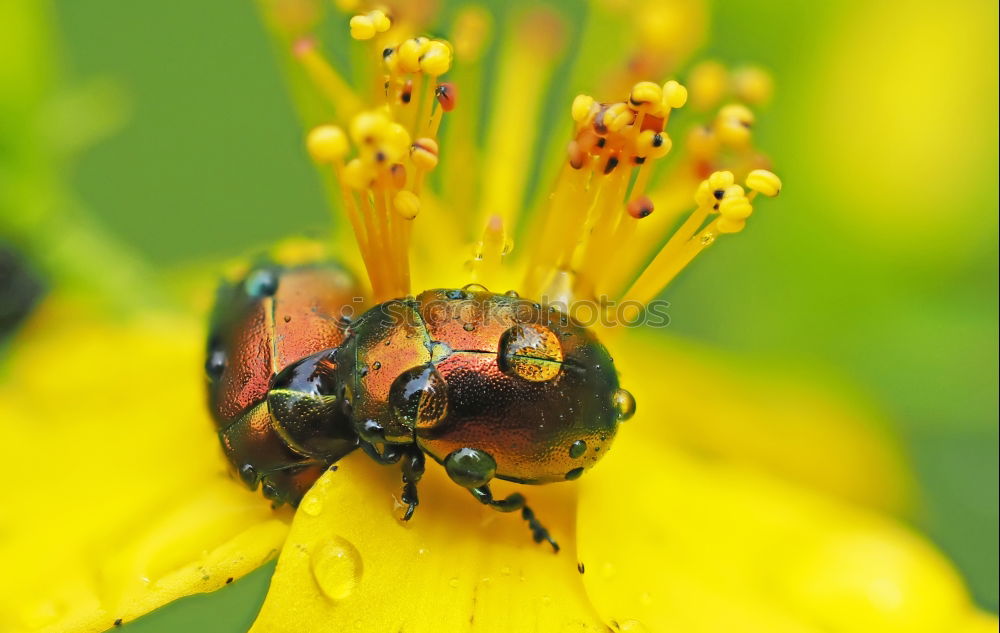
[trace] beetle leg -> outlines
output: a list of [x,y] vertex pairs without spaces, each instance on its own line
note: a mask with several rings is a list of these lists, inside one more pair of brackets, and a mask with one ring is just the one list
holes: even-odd
[[533,538],[537,544],[544,540],[550,544],[555,552],[559,551],[559,545],[551,536],[546,528],[538,521],[530,507],[526,506],[524,497],[519,493],[513,493],[505,498],[497,500],[493,498],[492,492],[488,484],[469,489],[473,496],[482,503],[500,512],[510,512],[521,510],[522,518],[528,522],[529,529],[531,529]]
[[402,502],[408,505],[402,519],[407,522],[412,516],[419,502],[416,484],[423,476],[425,469],[425,458],[423,452],[413,445],[407,452],[402,463],[402,477],[404,485],[402,495]]

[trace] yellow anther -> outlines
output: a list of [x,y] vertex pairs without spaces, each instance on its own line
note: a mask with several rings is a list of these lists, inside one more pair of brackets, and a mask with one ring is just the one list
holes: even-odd
[[356,40],[367,40],[373,38],[376,33],[376,28],[371,18],[367,15],[356,15],[351,18],[349,24],[351,37]]
[[697,188],[695,194],[695,202],[700,208],[707,209],[713,209],[724,197],[729,190],[731,195],[735,193],[729,189],[734,185],[735,179],[732,172],[726,171],[713,172],[707,179],[701,182]]
[[374,10],[364,14],[353,16],[349,21],[351,37],[357,40],[367,40],[373,38],[375,34],[387,31],[391,25],[389,18],[381,10]]
[[445,73],[450,69],[452,58],[451,50],[444,42],[438,41],[430,41],[426,50],[419,58],[419,62],[420,70],[429,75],[435,77],[439,76]]
[[425,171],[429,171],[435,168],[438,162],[438,153],[439,151],[437,142],[433,139],[424,137],[416,140],[411,147],[411,158],[416,166]]
[[396,48],[388,48],[383,51],[382,60],[384,65],[389,74],[396,74],[399,69],[399,57]]
[[731,104],[721,108],[718,114],[718,118],[723,119],[734,119],[748,127],[754,123],[755,119],[753,112],[747,107],[741,104]]
[[758,67],[748,66],[735,70],[732,78],[733,92],[737,98],[753,105],[765,104],[770,101],[773,91],[773,81],[771,75],[766,71]]
[[714,190],[725,190],[734,184],[735,178],[732,172],[728,171],[716,171],[711,174],[707,180],[710,188]]
[[719,232],[725,234],[737,233],[741,231],[745,228],[746,221],[742,219],[722,217],[717,221],[716,226]]
[[782,184],[778,176],[768,170],[758,169],[750,172],[746,179],[746,186],[753,191],[769,197],[777,196],[780,192]]
[[360,159],[356,158],[347,163],[343,171],[343,178],[344,184],[353,189],[365,189],[369,187],[374,177],[374,173],[371,167]]
[[726,91],[728,80],[726,68],[717,62],[709,61],[698,64],[691,72],[687,84],[691,94],[692,106],[700,110],[711,108],[721,100]]
[[729,145],[742,146],[749,142],[751,128],[754,122],[754,115],[747,107],[740,104],[730,104],[720,109],[715,121],[715,129],[721,141]]
[[664,109],[677,109],[682,107],[686,104],[688,97],[688,92],[685,86],[674,80],[670,80],[665,83],[661,89],[662,97],[662,105]]
[[456,58],[463,62],[475,62],[480,56],[489,36],[491,25],[490,14],[481,7],[464,7],[458,14],[453,31],[453,41]]
[[701,158],[705,158],[713,156],[717,153],[719,145],[718,139],[712,129],[703,126],[699,126],[692,129],[687,140],[687,150],[691,153],[692,157]]
[[307,150],[314,161],[321,163],[331,163],[342,159],[348,150],[348,142],[344,131],[339,127],[331,125],[321,125],[312,129],[309,133],[306,140]]
[[660,158],[666,155],[670,150],[672,146],[671,138],[664,132],[657,132],[653,130],[643,130],[636,139],[636,155],[654,159]]
[[752,205],[745,195],[743,189],[738,184],[727,188],[719,204],[718,212],[721,216],[728,219],[733,219],[744,220],[751,215],[753,210]]
[[380,147],[385,154],[388,161],[394,163],[402,159],[406,154],[410,145],[410,137],[409,133],[403,125],[395,122],[391,122],[386,126]]
[[396,212],[405,219],[410,220],[416,217],[420,210],[421,206],[421,202],[418,196],[414,193],[408,190],[401,190],[396,193],[393,199],[393,206]]
[[603,116],[603,122],[608,131],[613,132],[619,131],[631,123],[635,120],[635,113],[630,109],[626,103],[622,102],[613,104],[606,109]]
[[367,14],[373,25],[376,32],[381,33],[388,31],[391,26],[391,21],[383,11],[375,9]]
[[390,121],[384,112],[376,110],[360,112],[352,119],[349,129],[351,138],[357,146],[371,146],[375,145],[384,133]]
[[426,51],[430,43],[428,39],[421,37],[406,40],[398,46],[397,53],[399,60],[398,65],[400,71],[408,73],[415,73],[420,71],[420,58]]
[[700,182],[696,190],[694,197],[696,203],[701,209],[709,208],[717,202],[717,200],[713,195],[713,189],[710,185],[707,179]]
[[593,115],[593,108],[595,101],[593,97],[585,94],[579,94],[574,99],[571,109],[571,115],[574,121],[581,124],[588,124]]
[[628,104],[633,110],[646,112],[658,108],[663,96],[663,92],[660,86],[654,83],[646,81],[642,81],[637,83],[633,86],[627,101]]

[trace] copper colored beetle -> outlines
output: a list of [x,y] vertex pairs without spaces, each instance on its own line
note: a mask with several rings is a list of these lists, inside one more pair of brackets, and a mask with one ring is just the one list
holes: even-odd
[[575,479],[607,452],[619,422],[634,413],[634,400],[620,387],[611,357],[594,335],[554,308],[545,309],[512,293],[494,294],[479,286],[433,290],[374,306],[352,320],[345,317],[347,307],[357,305],[359,294],[354,278],[332,263],[288,267],[267,263],[254,268],[243,280],[220,287],[209,339],[206,367],[210,382],[210,403],[224,450],[244,482],[275,502],[296,504],[325,469],[358,447],[381,464],[401,464],[406,521],[418,504],[417,485],[425,469],[425,454],[444,466],[448,476],[482,503],[502,512],[521,510],[536,539],[558,547],[518,492],[495,500],[489,484],[495,478],[531,485]]

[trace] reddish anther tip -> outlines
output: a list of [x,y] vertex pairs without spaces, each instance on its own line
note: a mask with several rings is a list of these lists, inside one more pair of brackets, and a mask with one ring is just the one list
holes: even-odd
[[457,93],[454,84],[447,82],[438,85],[435,91],[436,97],[444,112],[449,112],[455,108],[457,101]]
[[585,151],[581,147],[577,141],[571,141],[567,148],[567,152],[570,166],[574,169],[580,169],[583,167],[586,155]]
[[650,215],[654,209],[654,205],[648,196],[643,195],[629,202],[626,208],[630,216],[636,219],[641,219]]
[[293,54],[299,57],[311,51],[315,48],[315,40],[311,37],[303,37],[295,42],[293,45]]

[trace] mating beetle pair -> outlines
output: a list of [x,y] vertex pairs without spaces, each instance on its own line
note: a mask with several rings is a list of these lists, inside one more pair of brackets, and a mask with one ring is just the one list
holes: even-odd
[[375,306],[351,321],[340,316],[358,294],[353,278],[334,264],[320,263],[291,267],[268,264],[255,268],[241,281],[220,287],[210,334],[206,367],[211,382],[210,402],[224,450],[245,483],[276,502],[295,505],[326,468],[358,447],[382,464],[401,464],[406,521],[418,504],[417,485],[424,471],[426,454],[444,466],[449,477],[483,503],[503,512],[522,510],[536,541],[545,540],[558,547],[518,493],[495,500],[489,484],[495,478],[531,485],[575,479],[607,452],[619,423],[635,410],[631,396],[619,387],[612,359],[594,335],[555,309],[547,309],[509,293],[500,295],[474,285],[452,290],[434,290]]

